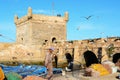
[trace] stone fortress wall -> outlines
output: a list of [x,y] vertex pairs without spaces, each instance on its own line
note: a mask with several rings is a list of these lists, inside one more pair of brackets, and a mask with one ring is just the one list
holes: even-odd
[[1,43],[0,52],[1,61],[11,61],[32,62],[38,61],[39,62],[43,62],[45,57],[45,53],[47,52],[48,48],[52,46],[53,47],[55,48],[54,53],[55,54],[58,56],[58,60],[60,60],[57,62],[61,63],[66,62],[65,53],[68,52],[72,55],[74,54],[74,57],[75,63],[83,63],[83,56],[84,52],[88,50],[93,51],[96,55],[97,56],[98,56],[98,52],[99,48],[102,48],[102,54],[103,58],[101,59],[106,60],[108,59],[107,50],[111,47],[111,43],[112,44],[114,48],[112,52],[113,54],[119,52],[120,52],[120,38],[118,37],[111,37],[109,38],[104,38],[104,39],[102,38],[90,40],[84,40],[68,41],[64,41],[60,42],[60,41],[47,44],[48,42],[46,44],[40,45],[32,45],[30,46],[16,43],[12,44],[7,44],[7,43],[5,44]]
[[17,17],[16,15],[14,20],[16,25],[17,34],[16,32],[17,39],[17,43],[26,44],[24,45],[28,45],[35,44],[33,45],[39,44],[39,45],[43,43],[48,41],[51,42],[54,40],[66,40],[67,35],[66,34],[66,24],[68,20],[68,13],[67,11],[63,17],[59,15],[60,16],[49,16],[37,14],[33,14],[32,11],[32,10],[30,7],[28,10],[28,14],[22,17],[23,18],[18,18],[18,15]]
[[[107,60],[108,58],[108,54],[107,56],[108,51],[113,53],[120,52],[120,37],[116,37],[100,38],[95,39],[81,40],[67,41],[66,38],[67,34],[66,33],[66,24],[69,19],[69,16],[67,11],[63,17],[59,16],[50,16],[34,14],[33,15],[32,10],[30,7],[28,10],[28,14],[21,18],[18,18],[18,16],[15,16],[14,19],[16,26],[16,34],[17,38],[15,43],[0,43],[0,55],[1,61],[7,61],[12,62],[10,61],[33,62],[37,62],[35,61],[43,62],[45,57],[45,54],[48,49],[48,48],[53,47],[55,48],[54,53],[55,54],[58,56],[58,63],[66,62],[65,53],[69,52],[72,55],[74,55],[74,59],[75,63],[83,63],[83,55],[85,51],[89,50],[93,51],[98,57],[99,50],[101,47],[102,52],[103,60]],[[112,51],[109,51],[110,48],[113,48]]]

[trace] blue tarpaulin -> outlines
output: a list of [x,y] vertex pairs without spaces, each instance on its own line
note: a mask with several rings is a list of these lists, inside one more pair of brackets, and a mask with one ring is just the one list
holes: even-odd
[[[8,66],[1,64],[0,63],[0,68],[1,66],[5,74],[9,73],[10,72],[15,72],[24,77],[26,77],[28,75],[34,75],[39,76],[46,75],[47,74],[47,70],[46,67],[37,65],[23,65],[23,64],[16,66]],[[55,74],[62,73],[62,69],[60,68],[53,68],[53,73]]]

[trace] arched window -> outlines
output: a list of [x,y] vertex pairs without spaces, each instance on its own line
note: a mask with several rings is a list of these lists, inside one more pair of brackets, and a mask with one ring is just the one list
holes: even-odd
[[52,39],[52,43],[55,43],[56,42],[56,38],[54,36]]

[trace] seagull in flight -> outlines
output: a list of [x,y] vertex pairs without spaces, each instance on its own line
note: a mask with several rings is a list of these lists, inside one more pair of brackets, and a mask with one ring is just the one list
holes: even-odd
[[85,18],[87,20],[88,20],[94,15],[91,15],[87,16],[82,18]]

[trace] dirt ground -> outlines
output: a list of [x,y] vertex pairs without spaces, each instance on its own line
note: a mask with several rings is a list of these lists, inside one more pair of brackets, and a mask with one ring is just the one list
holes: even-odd
[[52,78],[51,80],[120,80],[120,79],[118,79],[115,77],[119,75],[117,74],[120,74],[120,73],[116,73],[107,75],[108,76],[94,77],[87,77],[83,76],[83,73],[82,72],[78,70],[79,71],[69,72],[65,72],[67,73],[63,76],[62,74],[55,74]]
[[[97,77],[87,77],[83,76],[83,75],[82,71],[78,70],[76,71],[70,72],[66,72],[65,75],[59,74],[54,74],[52,78],[49,80],[120,80],[120,79],[118,79],[115,77],[119,75],[117,74],[120,74],[120,73],[109,74],[109,75]],[[45,76],[37,77],[39,76],[29,76],[23,79],[24,80],[48,80],[44,78],[46,77]]]

